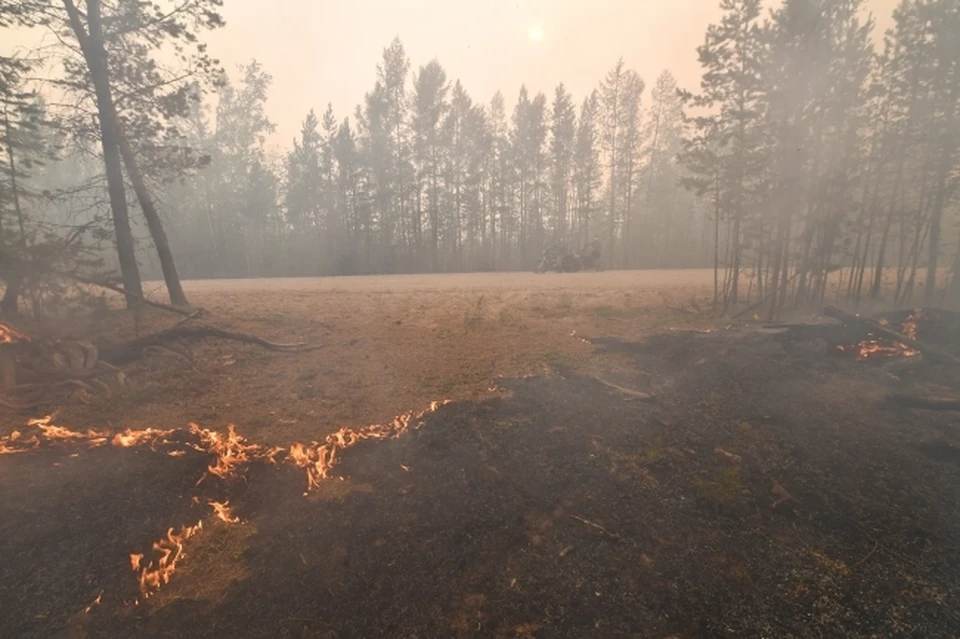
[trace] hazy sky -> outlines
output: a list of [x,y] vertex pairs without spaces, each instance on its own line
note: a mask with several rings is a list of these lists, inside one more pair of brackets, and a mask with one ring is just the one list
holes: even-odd
[[[649,88],[663,68],[671,69],[681,86],[695,89],[700,79],[695,49],[702,41],[706,26],[719,18],[719,0],[226,0],[222,11],[228,26],[206,36],[212,51],[233,75],[237,66],[255,57],[274,78],[267,113],[278,126],[271,147],[288,146],[310,107],[321,113],[331,101],[339,118],[350,114],[373,84],[382,49],[397,35],[405,45],[413,70],[436,56],[452,81],[459,77],[474,100],[487,103],[497,89],[503,90],[509,108],[523,82],[532,91],[550,92],[562,80],[579,103],[622,54],[627,65],[639,72]],[[867,9],[877,15],[879,28],[885,28],[897,0],[866,0]]]
[[[719,0],[272,0],[227,0],[223,11],[228,26],[210,37],[211,48],[228,69],[255,57],[275,79],[267,111],[278,127],[272,142],[287,145],[311,106],[320,113],[330,101],[339,118],[350,114],[374,83],[376,66],[384,49],[396,35],[401,38],[414,69],[437,56],[451,80],[459,78],[473,98],[487,103],[497,89],[503,90],[509,107],[523,82],[532,91],[549,92],[562,80],[579,103],[622,54],[628,66],[639,72],[649,88],[663,68],[672,70],[682,87],[696,88],[700,76],[695,49],[702,42],[706,26],[719,18]],[[867,5],[879,18],[880,26],[886,28],[895,0],[868,0]]]

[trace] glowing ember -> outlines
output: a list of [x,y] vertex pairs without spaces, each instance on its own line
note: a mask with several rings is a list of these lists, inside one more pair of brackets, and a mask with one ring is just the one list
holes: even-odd
[[229,501],[219,502],[211,500],[208,503],[212,508],[217,517],[221,520],[227,523],[240,523],[240,518],[232,515],[232,512],[229,506]]
[[857,345],[858,351],[857,359],[861,361],[874,356],[878,356],[895,357],[899,356],[906,357],[913,357],[919,352],[900,342],[884,341],[874,338],[860,341]]
[[321,480],[329,478],[330,471],[338,463],[340,453],[362,441],[370,439],[395,439],[407,432],[411,426],[415,429],[420,427],[425,416],[435,411],[441,406],[447,404],[450,400],[439,402],[432,402],[429,408],[421,411],[413,411],[396,416],[391,423],[383,424],[375,424],[356,430],[345,427],[327,437],[322,445],[314,442],[309,446],[298,443],[290,447],[289,456],[292,462],[298,466],[306,469],[308,490],[319,487]]
[[922,308],[918,308],[913,311],[904,322],[901,323],[902,333],[911,339],[917,339],[917,321],[926,319],[926,314]]
[[202,530],[202,520],[194,526],[183,526],[179,533],[175,533],[173,528],[168,529],[166,536],[153,544],[153,549],[158,557],[145,566],[142,565],[144,555],[135,553],[130,555],[131,566],[134,571],[139,571],[139,579],[140,591],[144,599],[148,598],[158,590],[162,585],[167,584],[178,563],[184,556],[183,550],[184,542]]
[[24,341],[30,341],[30,338],[25,334],[8,325],[0,323],[0,344],[11,344]]
[[97,596],[84,610],[84,614],[89,614],[92,609],[97,605],[100,604],[103,593],[102,589]]

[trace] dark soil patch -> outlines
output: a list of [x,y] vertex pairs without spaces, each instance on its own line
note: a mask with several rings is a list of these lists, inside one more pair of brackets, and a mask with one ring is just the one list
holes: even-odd
[[[960,467],[949,453],[956,417],[887,408],[878,400],[898,382],[872,364],[828,356],[822,341],[761,332],[663,334],[643,343],[595,342],[634,361],[637,383],[657,397],[646,403],[594,379],[572,375],[509,382],[510,395],[484,402],[452,404],[432,415],[422,429],[395,441],[363,443],[348,451],[337,470],[346,480],[331,480],[304,498],[305,477],[295,469],[254,468],[232,498],[252,534],[241,556],[248,576],[236,580],[216,599],[185,597],[131,610],[106,601],[79,626],[88,636],[251,637],[577,637],[596,636],[705,637],[951,637],[960,624],[960,505],[956,498]],[[34,506],[16,512],[21,532],[14,547],[4,545],[4,601],[16,590],[21,603],[2,617],[24,636],[50,636],[48,619],[37,619],[35,599],[63,590],[56,601],[83,605],[102,587],[113,587],[109,570],[83,583],[57,584],[61,563],[40,558],[51,540],[28,532],[62,508],[64,521],[84,520],[62,533],[65,545],[87,549],[69,559],[73,575],[96,570],[107,558],[121,558],[167,526],[156,518],[185,517],[173,494],[188,496],[195,474],[144,464],[75,478],[76,494],[8,487],[9,477],[49,467],[37,456],[14,459],[0,484]],[[0,522],[0,537],[15,528],[6,515]],[[140,485],[99,487],[97,480]],[[177,593],[177,575],[167,587]]]

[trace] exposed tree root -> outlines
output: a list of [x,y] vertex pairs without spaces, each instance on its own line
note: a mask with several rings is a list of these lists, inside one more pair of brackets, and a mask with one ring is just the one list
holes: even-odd
[[144,296],[127,292],[123,287],[104,281],[84,276],[79,274],[56,270],[50,271],[56,275],[77,281],[81,283],[108,289],[121,294],[127,297],[133,297],[143,304],[156,308],[186,316],[190,318],[198,316],[199,310],[186,307],[173,305],[155,301]]
[[305,342],[287,343],[272,342],[254,335],[230,331],[207,325],[192,326],[181,323],[167,329],[114,345],[103,345],[100,349],[100,358],[116,365],[126,363],[137,358],[144,349],[150,346],[163,346],[166,341],[185,339],[198,339],[212,337],[256,345],[271,351],[284,352],[303,352],[321,349],[323,345],[310,344]]

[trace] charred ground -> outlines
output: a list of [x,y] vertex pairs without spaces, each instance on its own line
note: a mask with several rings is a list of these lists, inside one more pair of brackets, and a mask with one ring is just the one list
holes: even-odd
[[[594,361],[589,375],[556,361],[547,374],[498,382],[502,389],[485,400],[455,402],[427,417],[423,427],[396,440],[360,443],[345,453],[333,479],[304,497],[305,477],[297,468],[256,463],[243,478],[212,486],[233,504],[242,524],[212,523],[199,535],[167,589],[138,607],[126,553],[145,546],[163,529],[204,514],[188,502],[205,465],[200,457],[164,458],[162,452],[95,449],[72,459],[70,447],[3,459],[4,595],[18,636],[50,636],[57,630],[91,636],[599,636],[950,636],[959,625],[960,515],[954,488],[960,479],[957,421],[947,413],[896,409],[882,402],[886,392],[907,384],[872,362],[836,356],[832,332],[743,330],[677,331],[642,339],[591,338]],[[102,588],[102,604],[81,614]]]

